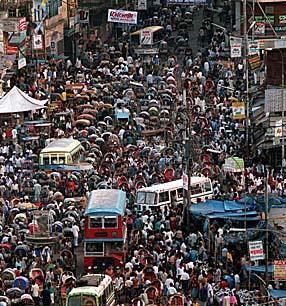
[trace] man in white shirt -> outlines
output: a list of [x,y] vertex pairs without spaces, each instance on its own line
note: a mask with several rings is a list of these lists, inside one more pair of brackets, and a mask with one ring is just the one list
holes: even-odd
[[74,238],[74,246],[75,248],[78,247],[78,243],[79,231],[80,231],[78,226],[75,224],[72,226],[72,231]]
[[40,299],[39,295],[39,291],[40,289],[38,285],[35,281],[36,280],[33,280],[31,288],[31,294],[33,299],[35,303],[35,305],[39,305]]
[[169,296],[173,295],[177,293],[177,291],[173,284],[171,284],[167,291],[167,296]]

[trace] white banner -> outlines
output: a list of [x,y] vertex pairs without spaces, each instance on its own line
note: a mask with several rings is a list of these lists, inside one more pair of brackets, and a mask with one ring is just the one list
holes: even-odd
[[231,54],[231,58],[241,57],[242,55],[242,38],[236,37],[230,37],[230,44]]
[[282,137],[283,135],[283,127],[282,120],[277,120],[275,123],[275,137]]
[[143,29],[142,31],[141,29],[140,36],[140,44],[143,45],[152,45],[153,41],[152,43],[152,31],[147,29]]
[[25,67],[27,63],[26,62],[26,58],[24,57],[20,58],[18,60],[18,67],[19,71],[20,69]]
[[147,0],[138,0],[138,10],[147,10]]
[[108,22],[122,23],[127,24],[137,24],[137,14],[139,13],[132,11],[127,11],[110,9],[108,11]]
[[43,42],[42,35],[33,35],[33,49],[36,50],[42,50],[43,48]]
[[251,261],[260,260],[265,258],[263,247],[263,245],[262,241],[252,241],[254,242],[249,242],[249,249],[250,259]]

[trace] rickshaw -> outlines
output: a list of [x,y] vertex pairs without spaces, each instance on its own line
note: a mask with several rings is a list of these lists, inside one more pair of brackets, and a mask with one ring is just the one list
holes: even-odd
[[147,295],[149,303],[154,303],[157,299],[159,297],[159,293],[158,289],[154,286],[149,286],[151,287],[146,288],[144,292]]
[[34,301],[31,295],[29,294],[24,294],[21,296],[21,300],[22,304],[26,305],[33,306],[35,305]]
[[145,267],[142,272],[143,272],[143,279],[145,283],[148,279],[151,283],[156,280],[157,280],[157,277],[152,266],[150,265],[149,265]]
[[17,246],[14,251],[15,255],[21,257],[28,257],[29,248],[28,246],[24,244],[21,244]]
[[7,289],[7,288],[11,288],[13,285],[14,281],[16,277],[16,275],[13,269],[12,268],[8,268],[6,269],[5,269],[2,273],[1,277],[3,282],[4,287]]
[[74,257],[71,251],[66,249],[62,251],[61,254],[60,254],[63,260],[65,266],[67,270],[73,270],[74,268]]
[[169,297],[168,302],[168,306],[184,306],[184,299],[182,295],[180,294],[174,294],[174,295]]
[[61,294],[62,305],[65,305],[65,303],[67,295],[67,289],[71,287],[72,285],[76,283],[76,279],[72,273],[70,271],[69,274],[64,281],[62,276],[67,273],[63,273],[61,276],[61,282],[60,286]]

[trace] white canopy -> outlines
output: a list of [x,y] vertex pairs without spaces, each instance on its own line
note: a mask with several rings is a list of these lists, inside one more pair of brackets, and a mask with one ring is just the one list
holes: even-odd
[[46,103],[49,101],[47,100],[37,100],[31,97],[25,93],[15,86],[9,91],[9,92],[5,94],[5,96],[0,99],[0,114],[7,113],[17,113],[29,111],[32,111],[44,108]]

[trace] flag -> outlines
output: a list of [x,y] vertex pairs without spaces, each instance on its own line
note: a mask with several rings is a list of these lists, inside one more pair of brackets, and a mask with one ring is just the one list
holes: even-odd
[[26,17],[24,17],[20,19],[19,22],[18,27],[18,31],[23,31],[27,30],[27,26]]

